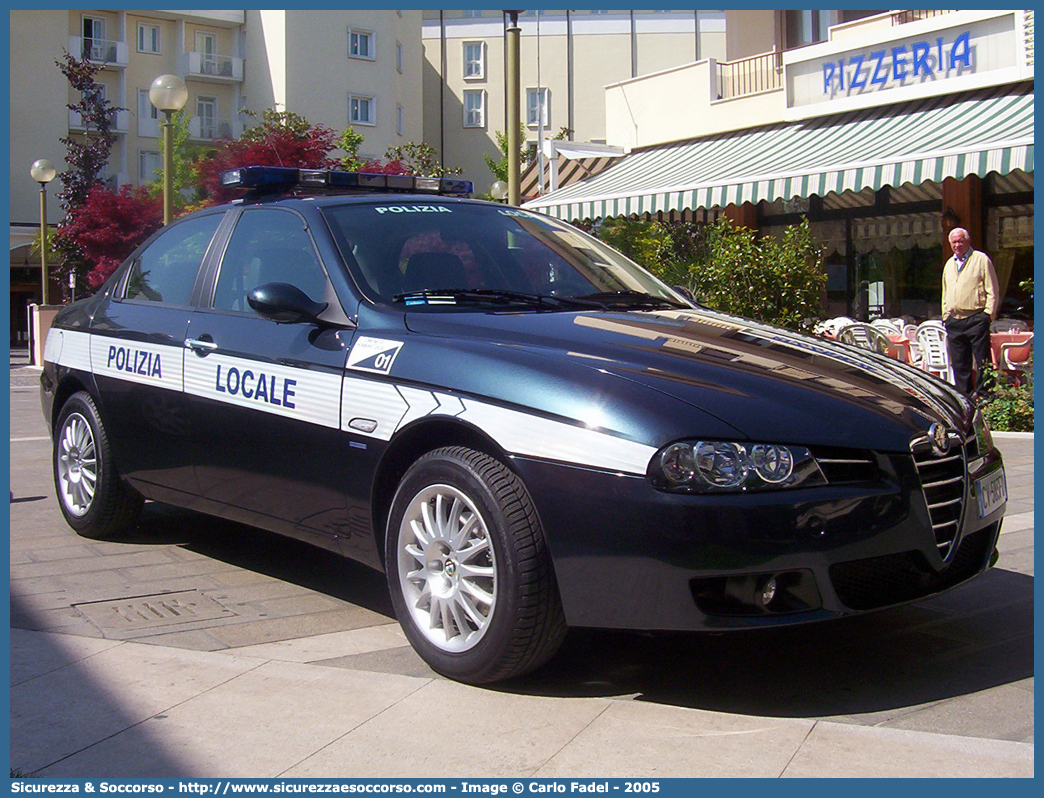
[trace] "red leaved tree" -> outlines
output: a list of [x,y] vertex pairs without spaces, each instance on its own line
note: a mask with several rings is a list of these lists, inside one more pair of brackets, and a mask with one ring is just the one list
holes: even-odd
[[240,139],[226,142],[198,165],[199,183],[213,203],[225,202],[239,195],[240,191],[223,187],[220,180],[221,173],[227,170],[250,165],[281,166],[319,169],[334,168],[335,163],[328,155],[336,144],[334,131],[322,125],[313,125],[296,113],[267,110],[262,113],[261,123],[245,131]]
[[376,159],[372,159],[365,162],[359,171],[365,173],[395,175],[413,175],[414,173],[407,165],[400,160],[394,159],[384,162]]
[[62,235],[76,244],[83,257],[91,268],[85,277],[92,290],[101,285],[136,247],[163,225],[162,197],[152,197],[147,187],[132,188],[129,184],[122,185],[116,194],[98,183],[89,192],[85,201],[68,217],[62,229]]

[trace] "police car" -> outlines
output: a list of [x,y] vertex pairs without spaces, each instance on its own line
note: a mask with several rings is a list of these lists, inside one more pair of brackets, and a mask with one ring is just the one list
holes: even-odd
[[875,353],[718,313],[696,305],[604,244],[564,223],[504,205],[467,199],[466,181],[247,166],[225,175],[225,184],[249,189],[244,199],[182,217],[140,246],[94,296],[63,308],[46,339],[42,410],[53,433],[54,477],[62,513],[76,531],[91,538],[114,537],[136,525],[145,499],[187,507],[306,540],[386,572],[395,610],[409,641],[436,671],[468,683],[490,682],[527,672],[552,657],[569,626],[646,630],[727,630],[812,621],[893,606],[939,593],[975,577],[992,565],[1006,499],[1003,462],[978,411],[945,382]]

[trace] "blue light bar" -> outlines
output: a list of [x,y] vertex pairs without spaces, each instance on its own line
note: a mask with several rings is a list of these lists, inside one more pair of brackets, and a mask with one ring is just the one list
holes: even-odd
[[226,171],[221,174],[221,184],[228,188],[242,188],[257,193],[288,192],[297,188],[324,191],[346,190],[351,191],[363,190],[400,193],[404,192],[437,194],[455,196],[467,196],[473,193],[473,181],[452,178],[420,177],[408,175],[391,175],[368,173],[253,165]]

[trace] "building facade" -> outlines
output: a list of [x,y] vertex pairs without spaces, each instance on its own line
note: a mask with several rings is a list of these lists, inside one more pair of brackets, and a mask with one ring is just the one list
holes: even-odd
[[[351,125],[364,136],[361,155],[381,158],[389,146],[422,139],[421,11],[239,11],[40,10],[11,12],[11,124],[10,193],[11,270],[11,342],[20,343],[27,339],[26,306],[40,299],[39,261],[29,246],[39,231],[39,186],[29,177],[29,166],[40,157],[51,160],[61,172],[65,167],[63,137],[89,136],[79,115],[65,107],[78,101],[55,62],[67,51],[103,67],[95,79],[112,105],[116,140],[103,179],[110,188],[152,182],[161,163],[159,112],[152,105],[147,94],[152,81],[161,74],[175,73],[185,80],[189,94],[184,112],[188,119],[190,143],[202,145],[239,136],[265,108],[293,112],[340,132]],[[48,222],[55,225],[63,216],[56,196],[62,185],[57,179],[48,186]],[[50,294],[60,296],[60,287],[54,286]]]
[[1003,292],[1002,314],[1032,315],[1031,293],[1019,284],[1032,277],[1034,160],[1033,11],[903,11],[875,13],[830,24],[830,16],[794,19],[793,12],[764,12],[778,26],[774,41],[795,43],[795,29],[822,39],[723,62],[710,58],[606,86],[606,142],[628,153],[597,175],[526,203],[531,208],[574,220],[623,215],[675,219],[710,219],[722,214],[763,234],[780,233],[784,226],[806,217],[828,253],[828,314],[863,318],[906,315],[921,319],[939,315],[941,266],[949,254],[945,241],[949,230],[958,225],[969,229],[974,247],[985,249],[995,261]]
[[[944,223],[966,225],[1007,275],[1008,295],[1019,303],[1018,283],[1031,272],[1033,198],[1032,121],[1026,131],[1026,108],[1032,109],[1032,12],[964,12],[734,9],[726,10],[539,10],[521,14],[521,109],[526,143],[547,156],[546,167],[528,176],[534,208],[572,219],[620,214],[709,219],[721,213],[768,234],[807,215],[828,253],[830,313],[928,316],[937,309]],[[160,161],[159,115],[148,101],[148,87],[157,75],[175,72],[187,81],[190,137],[197,145],[240,134],[255,114],[270,108],[295,112],[340,132],[350,125],[364,136],[361,155],[380,158],[392,145],[424,141],[439,151],[445,168],[461,168],[482,195],[494,178],[483,157],[501,158],[495,137],[506,130],[505,12],[490,10],[37,11],[11,11],[11,318],[13,343],[26,336],[25,305],[39,299],[39,266],[28,246],[38,231],[38,187],[27,174],[32,161],[46,157],[64,169],[62,137],[86,135],[80,120],[64,106],[77,100],[54,62],[65,52],[83,54],[103,67],[97,79],[113,106],[117,141],[104,177],[111,186],[150,182]],[[958,111],[989,104],[1019,106],[979,125],[1003,139],[1023,137],[1004,150],[976,149]],[[936,137],[934,151],[895,148],[923,113],[949,113],[957,140]],[[578,179],[598,171],[585,167],[584,155],[598,155],[599,174],[555,192],[558,166]],[[882,175],[855,179],[845,167],[864,165],[870,149],[861,143],[884,146],[870,165]],[[930,176],[891,170],[901,157],[922,168],[938,154]],[[57,180],[49,188],[48,221],[60,220]],[[846,127],[862,119],[878,122],[877,134]],[[955,161],[982,152],[982,165]],[[565,154],[552,165],[550,140]],[[848,150],[834,144],[849,129]],[[957,42],[967,32],[967,50]]]
[[[542,133],[546,139],[559,135],[571,140],[600,143],[606,140],[604,89],[606,84],[706,57],[724,58],[730,44],[726,35],[728,11],[631,11],[618,9],[598,11],[550,10],[526,11],[520,15],[520,102],[526,143],[535,151]],[[484,194],[493,178],[483,157],[501,158],[494,134],[507,130],[505,29],[508,23],[505,12],[486,10],[425,11],[422,32],[425,64],[424,107],[425,140],[442,153],[444,166],[459,169],[476,183],[476,191]],[[733,50],[744,46],[732,41]]]

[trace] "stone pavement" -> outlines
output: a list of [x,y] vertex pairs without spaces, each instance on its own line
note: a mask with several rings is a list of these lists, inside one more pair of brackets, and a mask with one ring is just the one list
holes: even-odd
[[394,622],[382,575],[325,552],[255,529],[151,503],[132,538],[100,543],[77,537],[60,517],[50,480],[50,441],[40,413],[37,371],[15,351],[11,371],[11,767],[23,774],[57,777],[376,777],[1033,776],[1033,436],[997,436],[1006,460],[1010,499],[996,568],[975,583],[916,605],[826,624],[724,635],[645,635],[572,630],[561,655],[538,673],[495,688],[470,688],[438,677],[414,654]]

